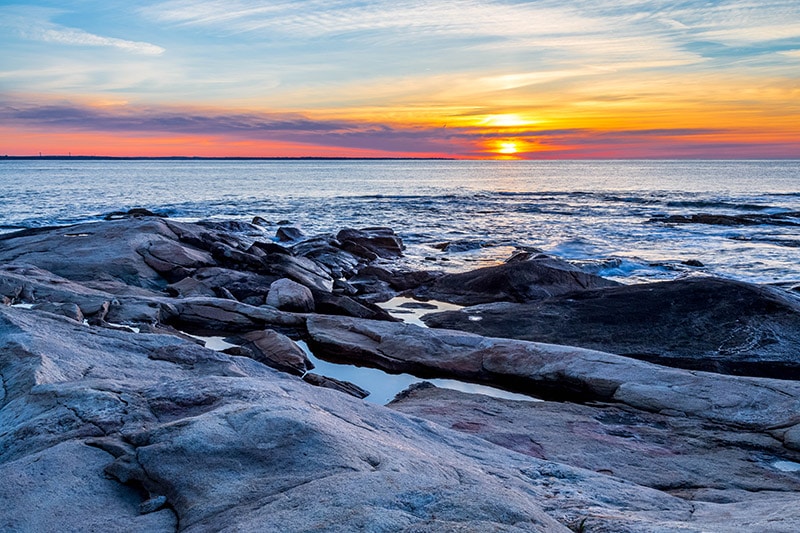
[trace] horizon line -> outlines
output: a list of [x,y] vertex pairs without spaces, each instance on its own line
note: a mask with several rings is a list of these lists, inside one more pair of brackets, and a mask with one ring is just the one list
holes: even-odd
[[500,158],[479,158],[440,157],[386,156],[377,157],[359,156],[184,156],[121,156],[99,155],[11,155],[5,154],[0,156],[0,160],[48,160],[52,161],[61,160],[80,160],[87,161],[96,160],[101,161],[105,160],[134,161],[138,160],[167,161],[266,161],[418,161],[568,161],[800,161],[797,156],[785,157],[755,158],[751,157],[738,158],[724,157],[662,157],[592,158],[549,158],[533,159],[504,157]]
[[458,158],[448,157],[360,157],[338,156],[178,156],[121,156],[99,155],[6,155],[0,155],[0,159],[17,160],[140,160],[455,160]]

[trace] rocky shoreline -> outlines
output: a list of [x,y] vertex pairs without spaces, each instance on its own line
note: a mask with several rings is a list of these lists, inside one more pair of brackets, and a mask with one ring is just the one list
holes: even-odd
[[[628,287],[583,271],[564,261],[532,252],[516,255],[504,264],[457,274],[401,269],[402,239],[389,228],[343,229],[335,235],[305,236],[290,226],[269,234],[260,225],[231,221],[178,222],[139,210],[112,214],[108,221],[0,234],[0,459],[3,531],[665,531],[797,531],[800,522],[800,299],[782,289],[705,276]],[[305,341],[318,358],[431,378],[456,378],[530,395],[531,401],[507,400],[417,384],[385,406],[365,403],[363,387],[318,374],[297,341]],[[426,328],[404,323],[376,304],[400,295],[463,305],[463,309],[425,315]],[[196,336],[223,337],[224,350],[209,350]]]

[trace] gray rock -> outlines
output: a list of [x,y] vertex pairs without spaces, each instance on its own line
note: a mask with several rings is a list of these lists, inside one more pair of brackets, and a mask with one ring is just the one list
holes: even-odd
[[171,284],[165,287],[166,292],[172,296],[177,297],[215,297],[216,293],[213,288],[213,287],[193,277],[186,277],[179,281]]
[[167,215],[162,213],[156,213],[144,208],[133,208],[126,211],[116,211],[109,213],[104,216],[104,220],[117,220],[127,218],[158,217],[167,218]]
[[[0,308],[0,371],[3,377],[3,396],[0,402],[0,464],[4,481],[1,524],[39,530],[79,530],[97,523],[123,530],[173,531],[177,522],[184,531],[250,530],[331,531],[373,530],[474,531],[571,531],[581,526],[590,531],[735,531],[729,516],[745,515],[737,504],[699,504],[614,477],[522,454],[467,434],[305,383],[251,360],[213,352],[171,336],[127,333],[80,325],[58,316],[22,309]],[[749,516],[747,523],[754,529],[787,530],[798,525],[797,498],[790,494],[757,496],[755,510],[771,510],[762,517]],[[40,512],[40,504],[55,490],[65,515]],[[166,501],[164,510],[139,516],[140,505],[162,495]],[[49,475],[29,475],[31,466]],[[87,441],[115,453],[84,446]],[[41,463],[46,454],[54,457],[52,463]],[[774,407],[787,415],[787,404]],[[103,477],[104,472],[124,485]]]
[[783,441],[786,446],[794,450],[800,451],[800,424],[799,424],[789,428],[789,429],[782,433],[780,437]]
[[800,300],[778,288],[718,278],[703,277],[578,292],[527,304],[490,304],[458,311],[427,315],[423,319],[429,326],[468,331],[491,337],[501,337],[577,346],[610,352],[677,367],[740,375],[800,379]]
[[55,229],[33,235],[17,234],[6,235],[0,242],[0,261],[28,263],[73,281],[119,281],[129,285],[159,290],[167,284],[162,274],[175,275],[208,262],[211,257],[201,251],[178,245],[175,241],[176,235],[170,228],[180,224],[172,222],[170,226],[164,219],[147,217],[94,223]]
[[786,226],[796,226],[800,225],[794,220],[800,213],[794,212],[787,212],[783,213],[770,214],[758,213],[749,213],[738,215],[733,215],[700,213],[688,215],[677,215],[661,216],[652,218],[647,222],[656,222],[670,224],[698,224],[732,226],[761,225],[759,224]]
[[393,258],[401,256],[404,248],[402,241],[391,228],[379,227],[374,228],[344,229],[337,233],[336,238],[341,244],[341,248],[356,256],[371,260],[382,258]]
[[163,300],[153,299],[139,299],[126,297],[114,299],[110,304],[104,319],[110,323],[129,325],[148,324],[157,324],[167,321],[176,314],[176,308]]
[[[3,523],[19,525],[32,520],[46,532],[51,515],[33,511],[23,503],[58,486],[64,507],[72,509],[75,522],[103,519],[108,525],[129,519],[132,526],[161,532],[174,527],[174,523],[142,522],[135,518],[142,503],[149,508],[150,495],[164,496],[185,531],[240,529],[311,531],[325,521],[333,531],[351,530],[379,521],[387,528],[416,527],[518,530],[567,530],[541,508],[538,502],[552,488],[541,483],[528,462],[500,449],[487,451],[479,441],[466,441],[435,426],[428,426],[338,393],[282,378],[257,363],[218,354],[172,337],[129,334],[81,326],[45,314],[15,309],[0,309],[0,338],[4,343],[0,359],[7,394],[0,405],[0,420],[6,430],[0,437],[0,463],[5,479],[28,479],[28,489],[4,493]],[[67,454],[73,462],[63,461],[62,442],[74,447],[86,439],[116,435],[134,449],[114,458],[99,450],[90,451],[99,459],[87,460],[86,454]],[[92,490],[83,490],[52,468],[55,478],[24,475],[26,465],[41,462],[36,454],[56,454],[58,464],[72,464],[84,478],[92,480]],[[601,490],[619,486],[629,498],[633,492],[611,479],[562,468],[572,484],[600,483]],[[680,501],[654,492],[639,496],[640,509],[687,509]],[[130,486],[140,486],[145,497],[103,478],[103,471]],[[158,520],[170,511],[142,515],[142,520]],[[107,503],[99,497],[115,489],[122,492]],[[500,479],[485,472],[484,468],[503,473]],[[61,519],[62,529],[80,529]]]
[[176,310],[175,315],[169,318],[168,324],[174,326],[180,330],[185,330],[202,335],[260,330],[270,326],[278,328],[298,329],[303,327],[305,323],[305,316],[281,311],[269,306],[263,306],[257,307],[232,300],[216,298],[185,298],[180,300],[164,301],[172,304]]
[[620,356],[581,348],[485,337],[457,331],[428,329],[408,324],[339,317],[313,315],[308,318],[309,344],[319,357],[377,367],[392,372],[460,378],[518,390],[537,396],[570,401],[615,401],[647,412],[674,413],[755,431],[764,431],[800,423],[800,382],[771,379],[731,376],[669,368]]
[[[26,302],[53,309],[77,306],[92,324],[130,323],[140,330],[96,327],[40,310],[0,307],[0,522],[1,530],[44,531],[110,530],[131,531],[433,531],[796,531],[800,523],[797,478],[800,383],[779,380],[725,376],[672,369],[596,351],[420,328],[398,323],[298,314],[212,297],[169,298],[155,292],[182,276],[212,284],[213,292],[259,299],[258,277],[287,277],[312,289],[318,311],[321,302],[348,313],[370,306],[330,292],[330,270],[311,259],[251,244],[251,230],[237,224],[184,224],[149,217],[0,236],[0,295],[9,303]],[[307,335],[321,355],[434,376],[458,376],[562,399],[594,403],[509,403],[450,393],[411,392],[394,404],[430,420],[359,401],[355,386],[305,373],[305,382],[259,362],[278,355],[295,375],[309,368],[304,352],[288,339],[265,328]],[[210,351],[168,325],[197,334],[241,335],[246,342],[235,354]],[[372,274],[413,286],[422,278],[383,270]],[[366,244],[351,240],[348,246],[378,257]],[[8,263],[15,258],[38,266]],[[246,270],[240,274],[219,262]]]
[[136,489],[106,478],[102,468],[114,459],[108,453],[74,440],[68,440],[46,449],[29,454],[9,462],[0,462],[0,475],[4,481],[0,485],[0,498],[4,503],[0,508],[0,530],[20,532],[103,531],[114,531],[134,533],[144,531],[174,531],[178,523],[172,511],[164,510],[140,516],[139,507],[140,497]]
[[356,273],[358,267],[361,262],[359,258],[341,248],[341,243],[331,236],[322,236],[304,240],[291,247],[294,254],[308,258],[327,267],[335,278],[350,277]]
[[264,258],[266,273],[275,276],[288,278],[314,290],[331,292],[333,284],[333,279],[330,274],[324,267],[310,259],[303,257],[298,257],[282,254],[273,253],[268,255]]
[[226,289],[237,299],[241,301],[254,297],[261,299],[262,304],[268,293],[270,284],[276,280],[277,276],[250,272],[243,272],[224,268],[213,267],[200,269],[195,273],[194,277],[213,290]]
[[266,299],[266,304],[281,310],[295,312],[312,312],[314,309],[314,298],[310,289],[298,283],[286,278],[282,278],[273,282],[269,288],[269,292]]
[[282,242],[286,242],[295,241],[300,239],[305,235],[298,228],[294,227],[287,226],[283,226],[278,228],[276,235],[277,239]]
[[420,298],[444,301],[461,305],[474,305],[497,301],[526,302],[577,291],[595,288],[617,286],[618,283],[584,272],[564,261],[548,257],[537,257],[529,260],[509,263],[462,273],[444,275],[413,290],[413,295]]
[[328,293],[326,292],[314,291],[315,311],[319,313],[348,316],[378,320],[399,321],[386,311],[373,303],[359,299],[357,300],[348,296]]
[[0,265],[0,294],[8,298],[11,303],[43,304],[47,303],[56,305],[69,304],[76,304],[84,316],[91,317],[103,311],[114,298],[113,294],[89,288],[81,284],[76,283],[39,268],[28,265],[13,264]]

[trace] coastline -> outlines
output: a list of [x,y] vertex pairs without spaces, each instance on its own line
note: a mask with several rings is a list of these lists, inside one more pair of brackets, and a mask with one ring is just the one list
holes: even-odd
[[[458,273],[402,268],[403,241],[391,228],[348,229],[308,238],[284,225],[278,231],[237,221],[179,222],[134,211],[106,221],[4,235],[0,242],[0,338],[3,382],[0,468],[10,483],[1,491],[10,503],[0,514],[0,524],[53,524],[32,503],[54,490],[62,524],[102,523],[149,530],[270,529],[312,530],[322,522],[341,532],[379,521],[387,531],[407,526],[433,530],[498,528],[525,531],[792,530],[800,521],[800,382],[788,378],[800,367],[800,300],[782,289],[706,276],[626,287],[544,254],[530,253],[501,265]],[[319,359],[411,373],[424,378],[457,378],[527,394],[541,401],[504,400],[417,384],[384,407],[364,403],[358,386],[315,373],[297,341],[304,341]],[[425,323],[452,329],[426,328],[401,322],[375,304],[402,294],[424,308],[427,298],[467,306],[422,317]],[[205,348],[188,335],[224,337],[220,352]],[[538,316],[532,325],[518,320]]]

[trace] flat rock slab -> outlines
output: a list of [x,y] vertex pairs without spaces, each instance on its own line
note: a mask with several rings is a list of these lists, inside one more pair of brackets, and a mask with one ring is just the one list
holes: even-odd
[[428,315],[422,319],[431,327],[468,331],[482,335],[577,346],[609,352],[676,367],[739,375],[800,379],[800,299],[778,288],[710,277],[703,277],[578,292],[525,304],[499,303]]
[[761,491],[793,492],[800,503],[800,474],[781,470],[782,461],[794,463],[800,460],[800,453],[786,450],[779,440],[765,433],[738,431],[703,420],[649,413],[619,404],[594,403],[584,405],[571,403],[514,401],[444,389],[425,384],[403,392],[387,406],[405,413],[424,418],[446,427],[481,437],[495,444],[531,456],[572,465],[621,478],[637,484],[670,492],[688,499],[735,501],[746,495]]
[[671,413],[759,431],[786,428],[800,424],[800,382],[773,379],[731,376],[675,369],[607,353],[579,348],[514,340],[484,337],[459,331],[428,329],[404,323],[392,323],[351,318],[311,315],[307,323],[311,347],[319,357],[381,368],[391,372],[407,372],[423,376],[452,377],[485,383],[542,397],[576,401],[614,401],[645,411]]

